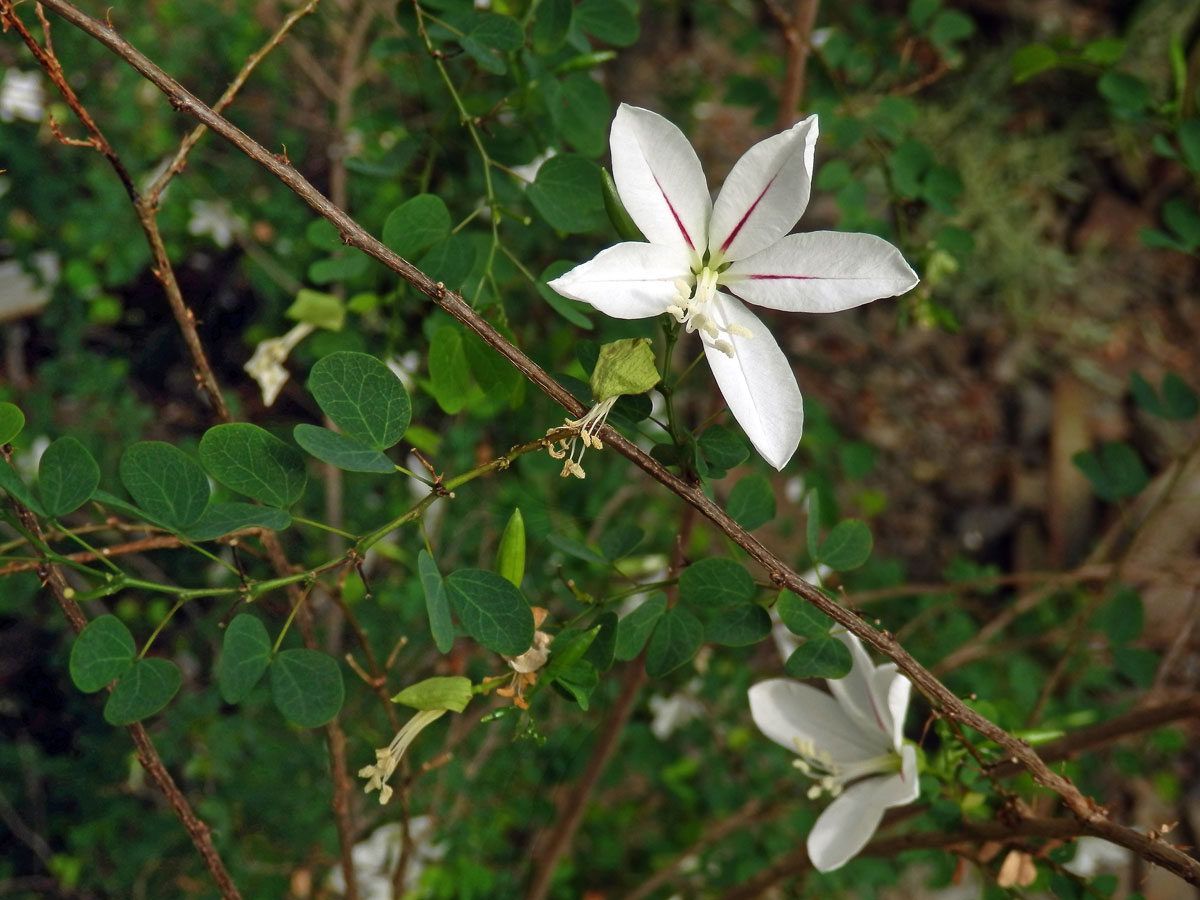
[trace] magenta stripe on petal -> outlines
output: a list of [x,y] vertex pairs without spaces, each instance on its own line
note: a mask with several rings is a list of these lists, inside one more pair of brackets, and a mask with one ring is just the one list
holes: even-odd
[[804,276],[776,274],[752,274],[743,276],[752,280],[819,280],[819,276]]
[[695,251],[695,246],[691,238],[663,188],[662,188],[655,174],[651,173],[656,185],[659,189],[666,204],[690,249]]
[[720,252],[724,253],[728,248],[756,208],[759,203],[770,188],[777,176],[773,176],[733,229],[720,248]]

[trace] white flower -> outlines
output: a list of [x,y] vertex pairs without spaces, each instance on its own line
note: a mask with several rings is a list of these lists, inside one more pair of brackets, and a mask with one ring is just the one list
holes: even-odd
[[40,73],[36,71],[26,73],[14,68],[6,71],[0,87],[0,121],[9,122],[19,119],[35,122],[40,121],[43,115],[44,107],[43,90]]
[[189,207],[191,215],[188,225],[188,232],[193,235],[209,235],[218,246],[224,248],[231,244],[234,237],[245,230],[245,222],[233,212],[228,200],[220,199],[213,202],[201,200],[193,200]]
[[261,341],[257,346],[249,361],[244,365],[244,369],[258,384],[262,392],[264,406],[271,406],[289,377],[288,373],[283,364],[294,347],[315,330],[313,325],[302,322],[295,326],[282,336]]
[[706,710],[695,694],[701,687],[699,679],[692,679],[680,690],[668,696],[655,695],[650,698],[649,704],[654,716],[649,729],[658,740],[666,741],[674,731],[691,721],[704,715]]
[[827,232],[787,235],[808,203],[817,128],[816,115],[755,145],[736,163],[714,205],[698,157],[682,132],[665,118],[648,110],[622,103],[613,122],[610,138],[614,179],[623,204],[649,242],[627,242],[611,247],[549,284],[558,294],[588,303],[607,315],[628,320],[668,313],[701,336],[708,361],[728,406],[760,454],[778,469],[791,458],[802,434],[803,410],[800,392],[788,361],[765,326],[742,302],[794,312],[835,312],[910,290],[919,280],[894,246],[873,235]]
[[[403,854],[403,826],[396,821],[381,826],[351,849],[359,900],[393,900],[392,876]],[[439,861],[445,854],[445,846],[434,842],[433,823],[428,815],[420,815],[409,820],[409,835],[411,846],[400,893],[406,895],[417,888],[420,877],[427,865]],[[328,880],[329,889],[337,894],[344,894],[346,887],[345,877],[340,863],[331,870]]]
[[794,764],[815,781],[810,798],[827,792],[835,798],[818,818],[807,840],[808,855],[817,871],[827,872],[840,867],[860,851],[876,830],[886,809],[910,803],[918,797],[919,788],[915,748],[903,743],[902,730],[912,685],[892,663],[874,667],[857,637],[842,630],[837,635],[851,651],[854,666],[845,678],[827,680],[832,696],[790,679],[772,679],[752,686],[748,692],[753,721],[767,737],[801,756]]
[[380,792],[379,803],[386,804],[393,794],[393,788],[386,783],[395,770],[410,744],[423,729],[446,713],[446,708],[418,710],[401,728],[387,747],[376,749],[376,763],[361,768],[357,776],[368,779],[364,789],[367,794],[378,788]]

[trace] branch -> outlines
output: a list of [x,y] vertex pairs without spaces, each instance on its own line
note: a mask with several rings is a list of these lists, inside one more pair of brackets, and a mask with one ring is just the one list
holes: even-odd
[[[1146,836],[1110,822],[1102,808],[1081,793],[1068,779],[1053,772],[1025,741],[1019,740],[970,708],[917,661],[888,632],[878,631],[804,580],[780,558],[726,514],[696,486],[669,471],[608,425],[602,431],[603,442],[697,509],[766,570],[772,582],[797,594],[895,663],[944,716],[972,728],[996,743],[1009,758],[1019,761],[1037,784],[1058,794],[1089,831],[1144,854],[1145,858],[1193,884],[1200,884],[1200,862],[1162,842],[1148,842]],[[455,292],[450,291],[385,246],[321,194],[298,171],[213,111],[107,25],[83,13],[67,0],[44,0],[44,4],[118,55],[163,92],[177,110],[192,115],[272,173],[318,213],[338,228],[344,242],[382,263],[470,329],[575,418],[581,416],[585,408],[524,353],[508,341]]]

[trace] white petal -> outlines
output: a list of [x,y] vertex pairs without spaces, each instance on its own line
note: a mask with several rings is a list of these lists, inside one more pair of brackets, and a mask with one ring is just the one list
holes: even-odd
[[617,111],[610,133],[613,176],[619,194],[629,214],[650,242],[688,249],[701,256],[707,246],[708,223],[712,208],[709,192],[700,162],[693,148],[678,127],[657,113],[623,103]]
[[849,787],[822,812],[809,835],[806,846],[811,860],[817,871],[826,872],[839,868],[856,855],[874,834],[886,809],[910,803],[918,797],[919,787],[916,769],[915,752],[911,746],[905,746],[902,755],[902,771],[896,775],[866,779]]
[[721,277],[721,283],[747,302],[770,308],[798,312],[826,313],[849,309],[877,299],[902,294],[916,285],[919,279],[894,246],[875,235],[823,231],[786,236],[765,250],[734,263]]
[[790,459],[800,441],[803,425],[803,405],[800,391],[789,363],[770,332],[760,320],[736,299],[718,293],[713,299],[713,317],[722,326],[739,326],[749,331],[752,337],[722,334],[721,338],[733,346],[734,354],[731,358],[720,350],[705,345],[706,357],[729,408],[761,456],[776,469],[782,469]]
[[675,283],[677,279],[690,277],[690,255],[685,249],[638,242],[627,242],[615,245],[549,283],[550,287],[563,296],[588,303],[609,316],[625,319],[645,318],[663,313],[675,300],[678,293]]
[[810,743],[820,752],[827,753],[836,763],[849,764],[875,758],[879,755],[879,748],[863,741],[863,735],[857,724],[851,721],[832,697],[812,687],[790,679],[771,679],[751,686],[748,693],[752,716],[755,723],[768,738],[793,752],[797,752],[797,740]]
[[896,671],[893,663],[876,671],[876,679],[881,688],[880,678],[888,668],[892,670],[890,674],[891,680],[885,690],[880,690],[880,694],[886,697],[886,702],[892,721],[892,739],[894,748],[899,749],[903,746],[903,729],[910,697],[912,685],[908,678]]
[[[839,626],[833,633],[850,651],[853,663],[851,671],[841,679],[826,679],[831,692],[849,716],[860,725],[880,754],[894,748],[892,741],[893,723],[890,711],[885,702],[886,692],[877,694],[875,676],[879,670],[871,661],[857,636]],[[890,671],[896,671],[893,664]]]
[[814,115],[783,132],[760,142],[748,150],[736,164],[723,185],[713,209],[710,231],[710,248],[725,260],[739,260],[769,246],[790,231],[802,214],[808,202],[813,169],[814,149],[818,132],[817,119]]

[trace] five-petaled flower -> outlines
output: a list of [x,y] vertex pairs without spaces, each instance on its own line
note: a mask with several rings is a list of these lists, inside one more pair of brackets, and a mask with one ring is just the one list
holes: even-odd
[[919,280],[895,247],[874,235],[831,232],[788,234],[808,204],[817,129],[816,115],[752,147],[734,166],[714,204],[696,153],[677,126],[652,111],[622,103],[613,122],[610,139],[614,180],[621,200],[648,242],[622,242],[549,283],[559,294],[588,303],[607,315],[628,320],[667,313],[701,337],[707,359],[729,408],[760,454],[780,470],[794,453],[802,432],[803,410],[800,392],[788,361],[763,323],[743,303],[797,312],[835,312],[910,290]]
[[846,678],[826,680],[832,695],[791,679],[774,679],[755,684],[749,690],[750,711],[757,726],[770,739],[799,755],[794,765],[816,781],[808,795],[815,798],[826,791],[836,799],[820,814],[807,840],[807,851],[816,870],[824,872],[839,868],[860,851],[878,827],[885,810],[915,801],[919,792],[916,752],[912,745],[903,743],[902,731],[912,684],[898,672],[894,663],[873,666],[857,636],[841,630],[837,635],[851,651],[853,666]]

